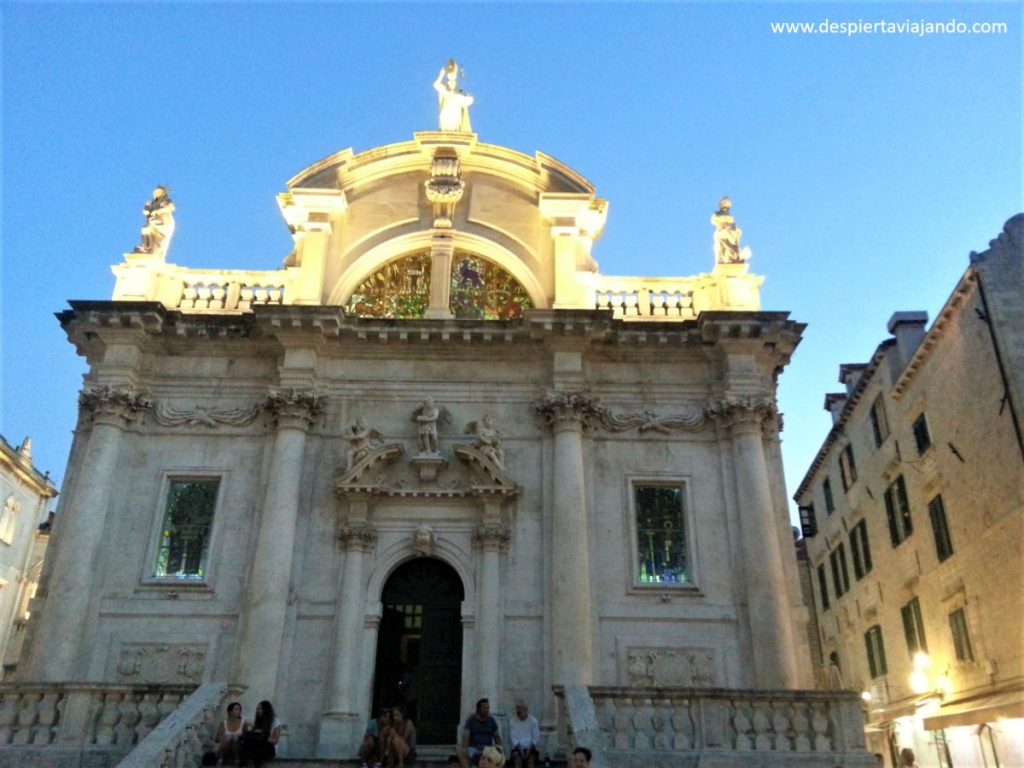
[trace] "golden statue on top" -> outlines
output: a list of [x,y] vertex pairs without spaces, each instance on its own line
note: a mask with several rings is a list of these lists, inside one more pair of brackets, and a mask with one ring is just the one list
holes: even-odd
[[457,87],[459,68],[455,60],[450,57],[446,67],[442,67],[437,78],[434,83],[434,87],[438,94],[439,102],[439,126],[441,131],[471,132],[469,113],[469,106],[473,104],[474,98]]
[[724,264],[733,263],[746,263],[751,257],[751,251],[749,247],[741,247],[740,242],[742,231],[735,222],[734,218],[731,213],[731,200],[727,195],[719,200],[719,209],[711,215],[711,223],[715,226],[714,239],[714,248],[716,263]]

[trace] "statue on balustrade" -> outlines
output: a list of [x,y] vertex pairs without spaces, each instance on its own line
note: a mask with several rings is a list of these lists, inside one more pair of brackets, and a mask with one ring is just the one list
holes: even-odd
[[439,126],[441,131],[447,131],[470,132],[469,106],[473,104],[474,98],[457,87],[459,69],[455,60],[450,58],[446,67],[442,67],[437,78],[434,83],[434,87],[438,94],[439,102]]
[[173,214],[175,207],[173,202],[169,196],[166,186],[161,185],[154,189],[152,199],[145,204],[143,211],[146,221],[141,231],[141,244],[134,249],[135,253],[151,254],[165,258],[175,226]]
[[716,263],[723,264],[748,262],[751,256],[750,248],[740,246],[742,231],[736,223],[731,213],[731,201],[727,196],[720,199],[718,210],[711,215],[711,223],[715,226],[714,239],[714,248]]

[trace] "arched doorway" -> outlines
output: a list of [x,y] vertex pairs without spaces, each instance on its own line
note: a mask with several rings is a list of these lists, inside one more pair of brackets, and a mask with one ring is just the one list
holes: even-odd
[[455,736],[460,714],[462,643],[461,608],[464,592],[461,579],[453,568],[438,559],[423,557],[404,563],[391,574],[382,591],[383,612],[378,637],[373,694],[375,713],[382,707],[403,704],[416,725],[418,742],[422,744],[450,744]]

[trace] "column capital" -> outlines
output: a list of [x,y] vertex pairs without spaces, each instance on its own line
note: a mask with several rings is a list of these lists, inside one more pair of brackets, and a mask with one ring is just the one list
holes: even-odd
[[337,535],[337,540],[340,548],[346,551],[356,551],[367,552],[372,551],[377,541],[377,532],[373,527],[367,524],[358,524],[340,528]]
[[316,419],[324,413],[326,405],[326,396],[310,391],[301,391],[293,388],[289,390],[270,390],[263,407],[271,416],[276,426],[294,427],[305,430],[314,424]]
[[601,420],[602,412],[596,401],[582,392],[574,391],[552,391],[535,404],[535,410],[547,426],[555,430],[592,428]]
[[507,551],[511,536],[509,527],[501,524],[482,524],[475,530],[473,541],[478,547],[485,551]]
[[761,397],[729,397],[708,402],[705,412],[708,418],[716,420],[724,427],[731,428],[734,433],[760,431],[765,422],[777,416],[776,406],[772,398],[765,396]]
[[79,393],[79,407],[86,421],[106,423],[116,427],[123,428],[133,421],[139,419],[146,410],[152,408],[152,402],[148,395],[136,392],[132,387],[96,386],[88,386]]

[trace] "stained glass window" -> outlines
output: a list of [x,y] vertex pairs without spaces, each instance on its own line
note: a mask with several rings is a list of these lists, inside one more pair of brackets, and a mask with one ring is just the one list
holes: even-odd
[[405,319],[423,318],[429,303],[431,264],[430,253],[420,253],[407,256],[388,263],[356,288],[347,307],[348,313],[362,317]]
[[[524,310],[533,306],[524,288],[513,276],[500,267],[478,256],[465,252],[456,252],[453,257],[450,279],[450,309],[455,317],[461,319],[506,320],[522,316]],[[399,319],[416,319],[424,316],[429,305],[431,277],[431,259],[429,253],[423,252],[400,258],[387,264],[358,286],[349,301],[346,311],[354,316]]]
[[663,485],[634,485],[635,512],[637,517],[638,581],[642,584],[678,584],[692,581],[688,563],[686,535],[683,514],[683,490],[681,486]]
[[170,483],[154,575],[158,578],[203,579],[206,573],[210,535],[219,482],[219,480],[175,480]]
[[496,320],[514,319],[522,316],[524,310],[533,306],[522,286],[506,271],[494,264],[472,254],[456,252],[452,263],[450,309],[456,318]]

